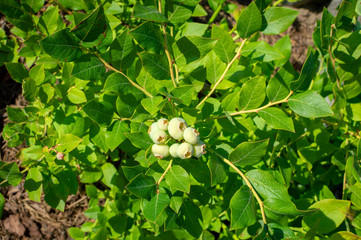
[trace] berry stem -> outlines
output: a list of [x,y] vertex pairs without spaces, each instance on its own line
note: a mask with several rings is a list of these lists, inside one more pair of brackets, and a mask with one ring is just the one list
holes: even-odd
[[200,106],[211,96],[218,86],[222,81],[230,68],[236,59],[238,59],[238,57],[240,57],[242,49],[244,45],[247,40],[247,38],[246,38],[242,41],[241,45],[233,59],[227,64],[226,68],[223,73],[214,86],[211,90],[203,99],[196,107],[197,109]]
[[254,188],[248,179],[243,172],[238,169],[234,164],[227,159],[223,157],[216,152],[211,149],[208,150],[213,153],[214,153],[227,164],[235,170],[242,178],[246,183],[249,188],[252,192],[256,199],[260,207],[263,222],[266,224],[267,224],[267,222],[265,214],[263,201],[262,201]]
[[156,183],[157,187],[157,194],[159,190],[159,186],[161,182],[164,178],[166,174],[171,168],[173,160],[170,160],[168,167],[166,169],[159,179]]

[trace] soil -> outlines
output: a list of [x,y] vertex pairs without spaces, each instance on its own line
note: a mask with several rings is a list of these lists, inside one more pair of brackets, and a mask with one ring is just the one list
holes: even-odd
[[[18,186],[1,188],[0,191],[3,195],[6,201],[3,214],[0,223],[0,239],[4,240],[11,239],[70,239],[67,233],[68,227],[79,227],[85,222],[90,220],[81,212],[87,209],[88,199],[82,190],[76,195],[69,196],[64,212],[58,211],[53,209],[46,204],[43,199],[39,203],[29,200],[27,192],[24,189],[23,182]],[[291,62],[299,72],[306,57],[308,47],[313,46],[312,35],[317,19],[319,19],[319,12],[313,9],[299,8],[300,13],[296,21],[286,32],[279,35],[270,36],[262,35],[261,39],[267,41],[272,45],[279,39],[285,35],[289,34],[293,46]],[[6,106],[13,106],[24,107],[26,103],[21,94],[21,85],[12,80],[3,65],[0,69],[0,133],[2,132],[3,127],[7,121]],[[8,148],[0,135],[0,161],[11,162],[20,162],[15,156],[20,148]],[[216,22],[225,17],[231,24],[235,23],[233,18],[229,15],[221,12]],[[208,7],[204,7],[209,14],[206,18],[197,20],[207,22],[211,15],[212,10]],[[251,1],[242,1],[229,1],[239,5],[247,5]],[[8,23],[4,23],[4,18],[0,18],[0,27],[7,28]],[[202,0],[205,4],[208,1]]]

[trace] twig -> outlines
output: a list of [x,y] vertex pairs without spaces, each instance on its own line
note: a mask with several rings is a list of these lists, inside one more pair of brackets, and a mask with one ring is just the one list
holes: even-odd
[[143,88],[133,81],[126,75],[121,71],[115,68],[108,63],[102,58],[101,57],[98,53],[94,53],[102,62],[105,66],[106,67],[111,70],[123,75],[133,86],[137,88],[141,91],[146,95],[152,98],[153,96],[153,95],[149,93],[146,89]]
[[[234,116],[243,114],[248,113],[259,112],[259,111],[275,105],[277,105],[288,101],[288,100],[291,96],[293,93],[293,91],[290,91],[289,95],[285,98],[279,101],[274,102],[270,102],[267,104],[261,107],[255,109],[245,110],[240,111],[228,114],[230,116]],[[195,124],[201,122],[212,120],[221,119],[221,118],[225,118],[228,116],[226,115],[222,115],[217,117],[211,118],[196,122]]]
[[247,39],[246,37],[242,42],[241,45],[233,59],[228,63],[226,68],[223,73],[214,86],[211,90],[203,99],[197,106],[196,108],[197,108],[203,104],[213,93],[216,89],[219,84],[221,83],[225,76],[228,71],[232,65],[233,63],[241,54],[242,49]]
[[166,169],[159,179],[156,183],[157,189],[157,194],[159,191],[159,186],[161,182],[164,178],[166,174],[171,168],[173,160],[170,160],[168,167]]
[[222,10],[223,4],[225,2],[224,0],[220,3],[219,4],[217,8],[214,12],[210,19],[209,18],[208,25],[209,25],[214,22],[214,21],[218,15],[221,10]]
[[234,164],[227,159],[223,157],[211,149],[208,149],[209,151],[214,153],[220,158],[227,164],[231,167],[240,175],[252,192],[256,199],[260,207],[263,223],[267,224],[267,222],[265,214],[263,201],[262,201],[250,182],[243,172],[238,169]]
[[[170,73],[171,77],[174,87],[177,87],[177,85],[175,81],[173,67],[173,61],[169,52],[167,41],[166,26],[167,25],[162,25],[162,28],[164,36],[165,45],[164,47],[166,55],[168,60]],[[159,12],[162,13],[162,11],[161,0],[159,0],[158,3]]]

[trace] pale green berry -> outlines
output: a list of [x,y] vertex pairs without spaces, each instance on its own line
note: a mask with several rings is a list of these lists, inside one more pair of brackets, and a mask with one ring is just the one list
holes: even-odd
[[184,140],[191,144],[193,144],[193,145],[198,143],[199,141],[199,132],[195,129],[191,127],[187,127],[189,128],[186,128],[183,134]]
[[156,144],[160,144],[164,143],[167,139],[168,136],[166,132],[162,130],[159,130],[151,134],[151,138],[154,143]]
[[157,121],[159,129],[164,131],[168,130],[169,121],[167,119],[163,118],[162,118]]
[[179,143],[173,143],[175,144],[171,145],[169,151],[171,156],[177,158],[178,158],[178,156],[177,151],[180,145]]
[[152,138],[152,135],[156,132],[160,130],[157,122],[153,123],[148,129],[148,133],[151,138]]
[[182,143],[181,143],[177,150],[177,154],[179,158],[184,159],[186,159],[192,157],[193,153],[194,153],[194,149],[192,145],[186,142]]
[[200,142],[192,146],[194,147],[194,151],[193,155],[198,158],[205,154],[206,152],[206,145],[202,142],[200,140]]
[[173,118],[169,123],[168,127],[168,131],[171,137],[172,137],[177,140],[182,140],[183,138],[183,133],[186,128],[187,128],[187,125],[184,119],[180,118]]
[[169,147],[168,145],[164,145],[154,144],[152,147],[152,152],[156,158],[161,159],[162,159],[168,156],[169,154]]

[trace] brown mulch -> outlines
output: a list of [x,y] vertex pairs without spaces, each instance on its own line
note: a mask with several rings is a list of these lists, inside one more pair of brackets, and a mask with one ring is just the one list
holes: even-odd
[[[6,201],[3,214],[0,223],[0,240],[15,239],[69,239],[67,232],[68,227],[80,227],[84,222],[89,220],[82,212],[87,209],[88,199],[84,193],[79,193],[76,195],[69,196],[64,212],[58,211],[53,209],[46,204],[43,199],[40,203],[29,200],[27,192],[24,190],[23,181],[18,187],[12,187],[0,188],[0,191],[3,195]],[[262,34],[261,39],[267,41],[272,45],[284,35],[289,34],[292,44],[292,53],[291,62],[299,72],[306,57],[308,47],[313,46],[312,35],[317,18],[319,15],[315,12],[310,11],[306,9],[298,9],[300,13],[295,23],[283,34],[272,36]],[[21,85],[13,81],[7,72],[5,67],[0,67],[0,134],[1,134],[6,117],[6,105],[25,106],[26,103],[21,95]],[[18,149],[8,148],[0,135],[0,161],[13,162],[20,162],[16,157]],[[219,18],[215,20],[218,21],[224,17],[231,22],[233,17],[227,14],[221,13]],[[245,5],[251,1],[231,1]],[[210,9],[206,7],[206,11],[210,11]],[[207,2],[206,0],[201,1]]]

